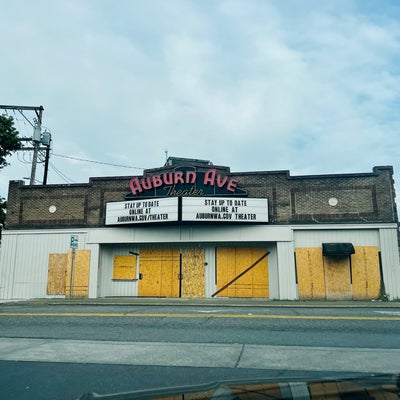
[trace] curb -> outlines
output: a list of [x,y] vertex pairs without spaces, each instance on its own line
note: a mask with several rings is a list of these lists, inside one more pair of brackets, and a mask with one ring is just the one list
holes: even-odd
[[310,301],[289,300],[285,301],[279,300],[249,299],[243,300],[223,298],[225,299],[173,299],[167,298],[163,299],[157,298],[111,298],[89,299],[40,299],[22,300],[0,301],[0,306],[30,306],[34,307],[45,306],[111,306],[116,307],[121,306],[125,307],[134,306],[175,307],[244,307],[255,308],[253,307],[274,308],[400,308],[400,302],[398,301]]

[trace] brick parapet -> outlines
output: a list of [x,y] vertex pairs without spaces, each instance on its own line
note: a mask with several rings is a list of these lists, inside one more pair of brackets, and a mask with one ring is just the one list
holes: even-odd
[[[229,167],[215,167],[220,174],[225,173],[238,182],[238,188],[246,190],[249,197],[267,198],[269,205],[269,224],[364,223],[389,223],[398,221],[396,206],[392,167],[374,167],[373,173],[296,176],[290,176],[289,171],[274,171],[229,173]],[[107,202],[124,201],[126,195],[130,192],[129,183],[131,177],[105,177],[103,178],[90,178],[89,183],[83,184],[37,186],[25,186],[22,181],[11,181],[9,186],[8,209],[6,225],[7,229],[78,227],[95,227],[104,226],[105,216],[105,207]],[[151,176],[169,169],[156,169],[145,171],[144,176]]]

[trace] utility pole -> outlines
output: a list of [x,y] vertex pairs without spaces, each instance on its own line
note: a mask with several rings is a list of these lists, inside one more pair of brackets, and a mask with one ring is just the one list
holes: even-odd
[[37,163],[39,148],[41,140],[41,130],[42,114],[42,110],[38,110],[40,111],[35,113],[38,115],[37,121],[34,128],[34,131],[32,139],[34,148],[33,153],[33,157],[31,171],[30,181],[30,185],[34,185],[35,183],[36,171]]
[[[0,105],[0,109],[18,111],[29,123],[33,127],[34,131],[32,138],[33,145],[33,149],[25,148],[20,150],[33,150],[33,157],[32,161],[30,181],[30,185],[34,185],[36,181],[36,173],[38,157],[39,152],[41,143],[43,142],[41,130],[42,128],[42,115],[44,110],[43,106],[24,106],[4,105]],[[46,143],[44,143],[46,146],[46,156],[45,169],[43,182],[44,186],[47,182],[47,173],[50,150],[50,143],[51,137],[48,137]],[[34,111],[36,114],[35,124],[33,125],[30,120],[26,118],[22,111]]]
[[50,141],[46,146],[45,162],[44,169],[43,181],[43,185],[46,185],[47,183],[48,172],[50,153]]

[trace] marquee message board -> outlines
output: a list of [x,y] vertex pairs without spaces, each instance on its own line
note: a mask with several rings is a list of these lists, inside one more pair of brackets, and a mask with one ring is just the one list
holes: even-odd
[[268,222],[268,200],[256,198],[228,198],[206,197],[198,198],[182,197],[182,221],[205,222],[203,221],[224,222],[232,222],[263,223]]
[[198,197],[172,197],[170,198],[160,198],[119,202],[107,203],[106,208],[106,225],[136,224],[147,223],[163,223],[180,221],[185,222],[250,223],[268,223],[268,200],[257,198]]
[[162,198],[145,200],[141,200],[106,203],[106,225],[132,224],[139,223],[157,223],[174,221],[178,221],[178,197],[173,198]]

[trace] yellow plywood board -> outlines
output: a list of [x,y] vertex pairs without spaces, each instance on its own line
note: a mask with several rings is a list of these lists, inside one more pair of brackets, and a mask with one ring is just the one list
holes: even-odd
[[[217,248],[217,290],[219,290],[247,269],[265,254],[267,250],[263,248]],[[268,277],[268,259],[266,257],[242,276],[219,293],[218,295],[224,297],[262,297],[266,298],[269,296]]]
[[[235,282],[231,285],[235,292],[234,297],[253,297],[252,288],[252,280],[253,270],[251,270],[242,276]],[[235,259],[232,263],[235,268],[234,272],[234,276],[237,276],[250,266],[252,265],[251,249],[246,249],[243,248],[239,249],[235,249]]]
[[139,296],[160,296],[161,288],[161,254],[158,250],[144,249],[140,251],[139,262],[139,271],[141,278],[139,281]]
[[66,285],[66,279],[67,263],[68,257],[67,253],[52,253],[54,254],[49,254],[48,269],[47,295],[65,295]]
[[378,248],[374,246],[367,247],[355,247],[355,254],[351,256],[351,282],[350,279],[350,257],[322,257],[322,248],[296,248],[296,261],[298,281],[299,298],[305,300],[310,299],[327,298],[332,300],[349,299],[353,298],[357,300],[378,298],[380,290],[380,274],[379,265]]
[[136,255],[114,255],[113,271],[113,275],[112,280],[132,280],[136,278],[136,265],[137,259]]
[[[217,290],[221,289],[224,286],[233,279],[235,278],[235,262],[236,252],[234,248],[217,248],[217,258],[216,262],[217,278]],[[235,286],[230,285],[219,294],[220,296],[227,297],[235,297],[236,293]]]
[[179,281],[180,259],[180,253],[178,249],[143,249],[140,251],[139,262],[139,272],[143,278],[139,280],[138,292],[139,296],[170,297],[179,297]]
[[161,266],[161,296],[166,297],[179,297],[179,289],[180,283],[179,279],[180,267],[180,253],[179,249],[164,249],[163,252],[163,256]]
[[184,249],[182,252],[182,274],[183,278],[181,282],[182,288],[181,296],[194,298],[199,297],[205,297],[205,271],[204,266],[205,254],[204,249]]
[[324,266],[326,289],[326,298],[332,300],[343,300],[352,298],[352,293],[350,277],[350,259],[348,255],[344,257],[324,257]]
[[[268,262],[268,257],[266,257],[262,260],[249,271],[251,274],[252,297],[257,298],[269,298],[269,289]],[[263,256],[268,251],[263,248],[250,248],[248,256],[251,265]]]
[[298,284],[299,298],[303,300],[318,299],[325,299],[326,294],[325,280],[322,259],[322,248],[296,248],[296,261]]
[[380,286],[381,282],[379,262],[378,247],[374,246],[365,246],[367,247],[355,246],[355,255],[352,255],[352,270],[353,292],[353,299],[358,300],[366,300],[378,298],[380,293]]
[[75,253],[72,282],[72,290],[70,290],[71,274],[72,253],[71,249],[68,253],[67,264],[67,269],[65,283],[66,281],[66,295],[69,296],[70,294],[74,297],[87,297],[88,295],[89,278],[90,264],[90,250],[76,250]]
[[[229,271],[228,267],[229,263],[229,252],[233,252],[233,249],[225,248],[216,248],[216,279],[217,289],[221,288],[230,280],[228,275],[230,271]],[[229,296],[230,292],[230,287],[224,290],[223,296]]]

